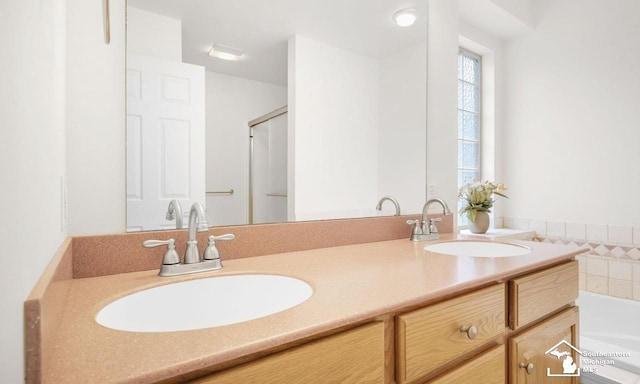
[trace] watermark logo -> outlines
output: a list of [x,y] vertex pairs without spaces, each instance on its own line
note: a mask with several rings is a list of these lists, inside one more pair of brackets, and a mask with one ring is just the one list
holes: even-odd
[[572,356],[572,350],[581,356],[582,356],[582,352],[576,348],[570,343],[564,340],[562,340],[545,352],[545,355],[551,355],[562,361],[562,366],[563,370],[562,373],[552,373],[550,368],[547,368],[547,377],[576,377],[580,376],[580,369],[577,365]]

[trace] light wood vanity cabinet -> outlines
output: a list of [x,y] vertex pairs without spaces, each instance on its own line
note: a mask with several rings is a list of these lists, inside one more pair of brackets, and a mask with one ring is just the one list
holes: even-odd
[[547,377],[547,368],[562,373],[562,360],[545,353],[563,339],[577,347],[578,331],[578,308],[571,305],[578,295],[578,266],[575,260],[490,286],[412,311],[391,316],[384,321],[376,321],[215,373],[193,382],[198,384],[211,383],[360,383],[403,384],[434,383],[438,384],[477,383],[489,384],[576,383],[575,378]]
[[509,299],[509,325],[512,330],[518,329],[546,316],[571,303],[578,298],[579,281],[578,262],[573,261],[546,270],[510,280]]
[[[509,369],[510,383],[527,384],[549,384],[578,383],[578,377],[566,376],[550,376],[556,374],[563,374],[563,363],[565,356],[559,358],[547,352],[564,340],[576,346],[578,338],[578,307],[572,307],[529,329],[509,339]],[[561,345],[560,352],[570,351],[572,361],[577,363],[579,357],[576,351],[565,345]]]
[[[572,261],[509,280],[506,284],[499,284],[398,316],[396,320],[396,376],[398,384],[433,383],[461,383],[466,382],[489,383],[574,383],[575,378],[547,377],[547,367],[553,372],[562,372],[562,361],[551,355],[545,353],[558,342],[565,340],[576,346],[578,339],[578,308],[571,305],[578,296],[578,261]],[[460,332],[460,326],[468,328],[475,325],[477,334],[473,340],[468,333]]]
[[238,366],[205,377],[192,382],[200,384],[222,384],[253,383],[267,384],[350,383],[384,383],[385,371],[385,327],[384,322],[378,321],[347,331],[333,335]]
[[505,333],[505,288],[503,283],[481,290],[426,307],[397,317],[396,343],[397,347],[397,380],[399,384],[420,382],[442,366],[465,354],[472,353]]
[[471,383],[494,384],[501,384],[505,383],[506,374],[505,357],[505,345],[499,345],[491,350],[452,370],[451,371],[428,383],[433,384],[454,384]]
[[[560,358],[548,353],[556,344],[563,340],[578,348],[578,338],[579,308],[570,306],[578,297],[578,261],[573,261],[551,268],[511,280],[509,292],[509,307],[510,329],[515,330],[514,334],[509,340],[509,383],[516,384],[578,383],[578,378],[569,376],[549,376],[548,374],[562,374],[564,357]],[[565,345],[560,351],[570,351],[574,362],[578,361],[577,352]],[[563,308],[568,308],[561,312],[550,316]]]

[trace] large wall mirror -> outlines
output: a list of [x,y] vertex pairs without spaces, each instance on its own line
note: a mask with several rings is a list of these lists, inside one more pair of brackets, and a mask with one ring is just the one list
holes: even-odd
[[[137,231],[175,228],[176,222],[165,215],[171,200],[181,202],[185,219],[192,202],[199,201],[206,207],[208,223],[213,226],[390,215],[396,213],[393,205],[386,203],[380,212],[375,207],[382,196],[393,196],[399,202],[403,215],[420,212],[426,196],[427,0],[370,1],[310,0],[128,0],[127,17],[127,231]],[[394,23],[393,14],[402,9],[411,9],[417,18],[413,26],[403,27]]]

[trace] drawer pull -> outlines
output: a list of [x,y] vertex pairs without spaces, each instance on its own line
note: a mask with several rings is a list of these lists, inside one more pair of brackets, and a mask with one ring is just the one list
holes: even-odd
[[532,363],[530,363],[526,365],[524,364],[526,363],[520,362],[519,365],[520,368],[522,368],[526,369],[527,374],[532,374],[534,370],[534,364]]
[[461,334],[462,333],[466,333],[468,338],[470,339],[474,339],[477,335],[477,328],[474,326],[467,327],[463,326],[461,326],[459,330]]

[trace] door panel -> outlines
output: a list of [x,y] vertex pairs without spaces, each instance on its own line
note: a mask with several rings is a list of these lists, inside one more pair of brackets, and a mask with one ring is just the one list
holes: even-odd
[[195,202],[205,203],[205,138],[204,67],[139,55],[127,54],[127,231],[167,229],[175,227],[175,222],[166,220],[165,215],[170,201],[175,198],[182,204],[186,223],[190,206]]

